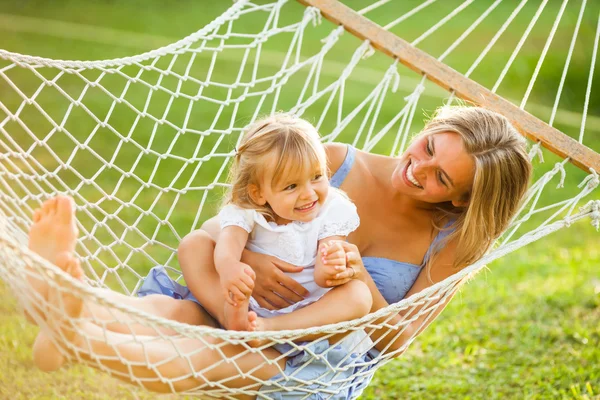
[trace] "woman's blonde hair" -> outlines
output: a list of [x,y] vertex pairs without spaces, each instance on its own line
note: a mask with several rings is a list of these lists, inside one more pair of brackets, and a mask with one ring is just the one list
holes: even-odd
[[526,141],[511,124],[507,118],[495,112],[479,107],[455,106],[445,106],[438,109],[433,117],[426,125],[421,134],[428,135],[445,132],[456,132],[462,139],[466,151],[473,159],[476,167],[471,191],[464,194],[464,200],[469,202],[466,207],[453,207],[450,203],[440,207],[436,220],[436,227],[449,218],[454,221],[449,228],[453,231],[442,243],[438,243],[434,250],[434,254],[442,248],[444,243],[457,238],[458,242],[454,266],[459,267],[471,264],[483,256],[509,224],[516,213],[527,190],[532,168],[526,148]]
[[[242,208],[253,209],[262,213],[273,220],[275,216],[269,204],[259,205],[253,200],[249,192],[249,185],[260,186],[266,173],[272,174],[272,185],[278,184],[285,177],[298,173],[302,173],[309,169],[320,170],[324,176],[327,172],[326,153],[315,128],[306,120],[284,113],[279,113],[259,120],[247,128],[243,138],[237,150],[234,161],[229,173],[229,182],[232,186],[224,198],[224,204],[232,203]],[[268,157],[275,162],[268,162]]]

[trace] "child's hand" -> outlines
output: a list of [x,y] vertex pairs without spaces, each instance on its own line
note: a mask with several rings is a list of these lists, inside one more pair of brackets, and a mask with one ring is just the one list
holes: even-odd
[[254,286],[255,274],[251,267],[241,262],[237,262],[230,266],[225,273],[220,273],[220,281],[224,296],[227,302],[233,306],[237,306],[239,302],[244,302],[251,296]]
[[337,241],[331,241],[333,242],[322,243],[319,249],[319,253],[324,269],[326,279],[336,279],[336,275],[346,269],[346,254],[342,245]]

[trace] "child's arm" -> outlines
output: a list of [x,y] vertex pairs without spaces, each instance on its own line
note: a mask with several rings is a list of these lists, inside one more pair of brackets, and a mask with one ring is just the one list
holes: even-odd
[[244,250],[249,234],[247,231],[240,227],[232,225],[226,227],[222,230],[216,245],[214,253],[215,266],[220,278],[221,285],[226,299],[230,304],[235,305],[237,301],[243,302],[251,296],[254,284],[252,277],[253,273],[251,267],[245,264],[240,261],[242,252]]
[[336,275],[342,272],[346,269],[346,262],[345,251],[339,241],[345,241],[347,237],[339,236],[331,236],[320,240],[319,239],[317,255],[315,266],[315,274],[314,272],[315,283],[321,287],[328,288],[332,286],[326,284],[327,281],[336,279]]

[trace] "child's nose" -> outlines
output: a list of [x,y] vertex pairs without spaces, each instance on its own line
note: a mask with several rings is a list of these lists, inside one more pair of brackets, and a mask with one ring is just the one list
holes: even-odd
[[306,185],[308,186],[305,186],[303,191],[302,194],[304,198],[309,198],[313,196],[315,192],[313,187],[310,185]]

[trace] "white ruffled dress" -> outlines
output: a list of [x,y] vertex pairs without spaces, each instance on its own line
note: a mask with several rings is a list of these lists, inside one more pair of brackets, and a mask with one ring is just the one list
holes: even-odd
[[276,310],[269,310],[260,306],[254,298],[250,298],[250,309],[254,311],[261,317],[267,318],[292,312],[316,301],[331,289],[323,288],[314,283],[314,269],[317,253],[319,240],[333,236],[347,236],[357,228],[360,222],[355,205],[343,194],[331,187],[327,198],[316,218],[309,222],[294,221],[285,225],[279,225],[274,222],[267,221],[263,215],[252,209],[244,209],[231,204],[224,207],[219,214],[219,218],[222,229],[228,226],[238,226],[250,233],[246,248],[251,251],[274,256],[293,265],[305,267],[300,273],[285,273],[309,290],[309,295],[301,301],[282,309]]

